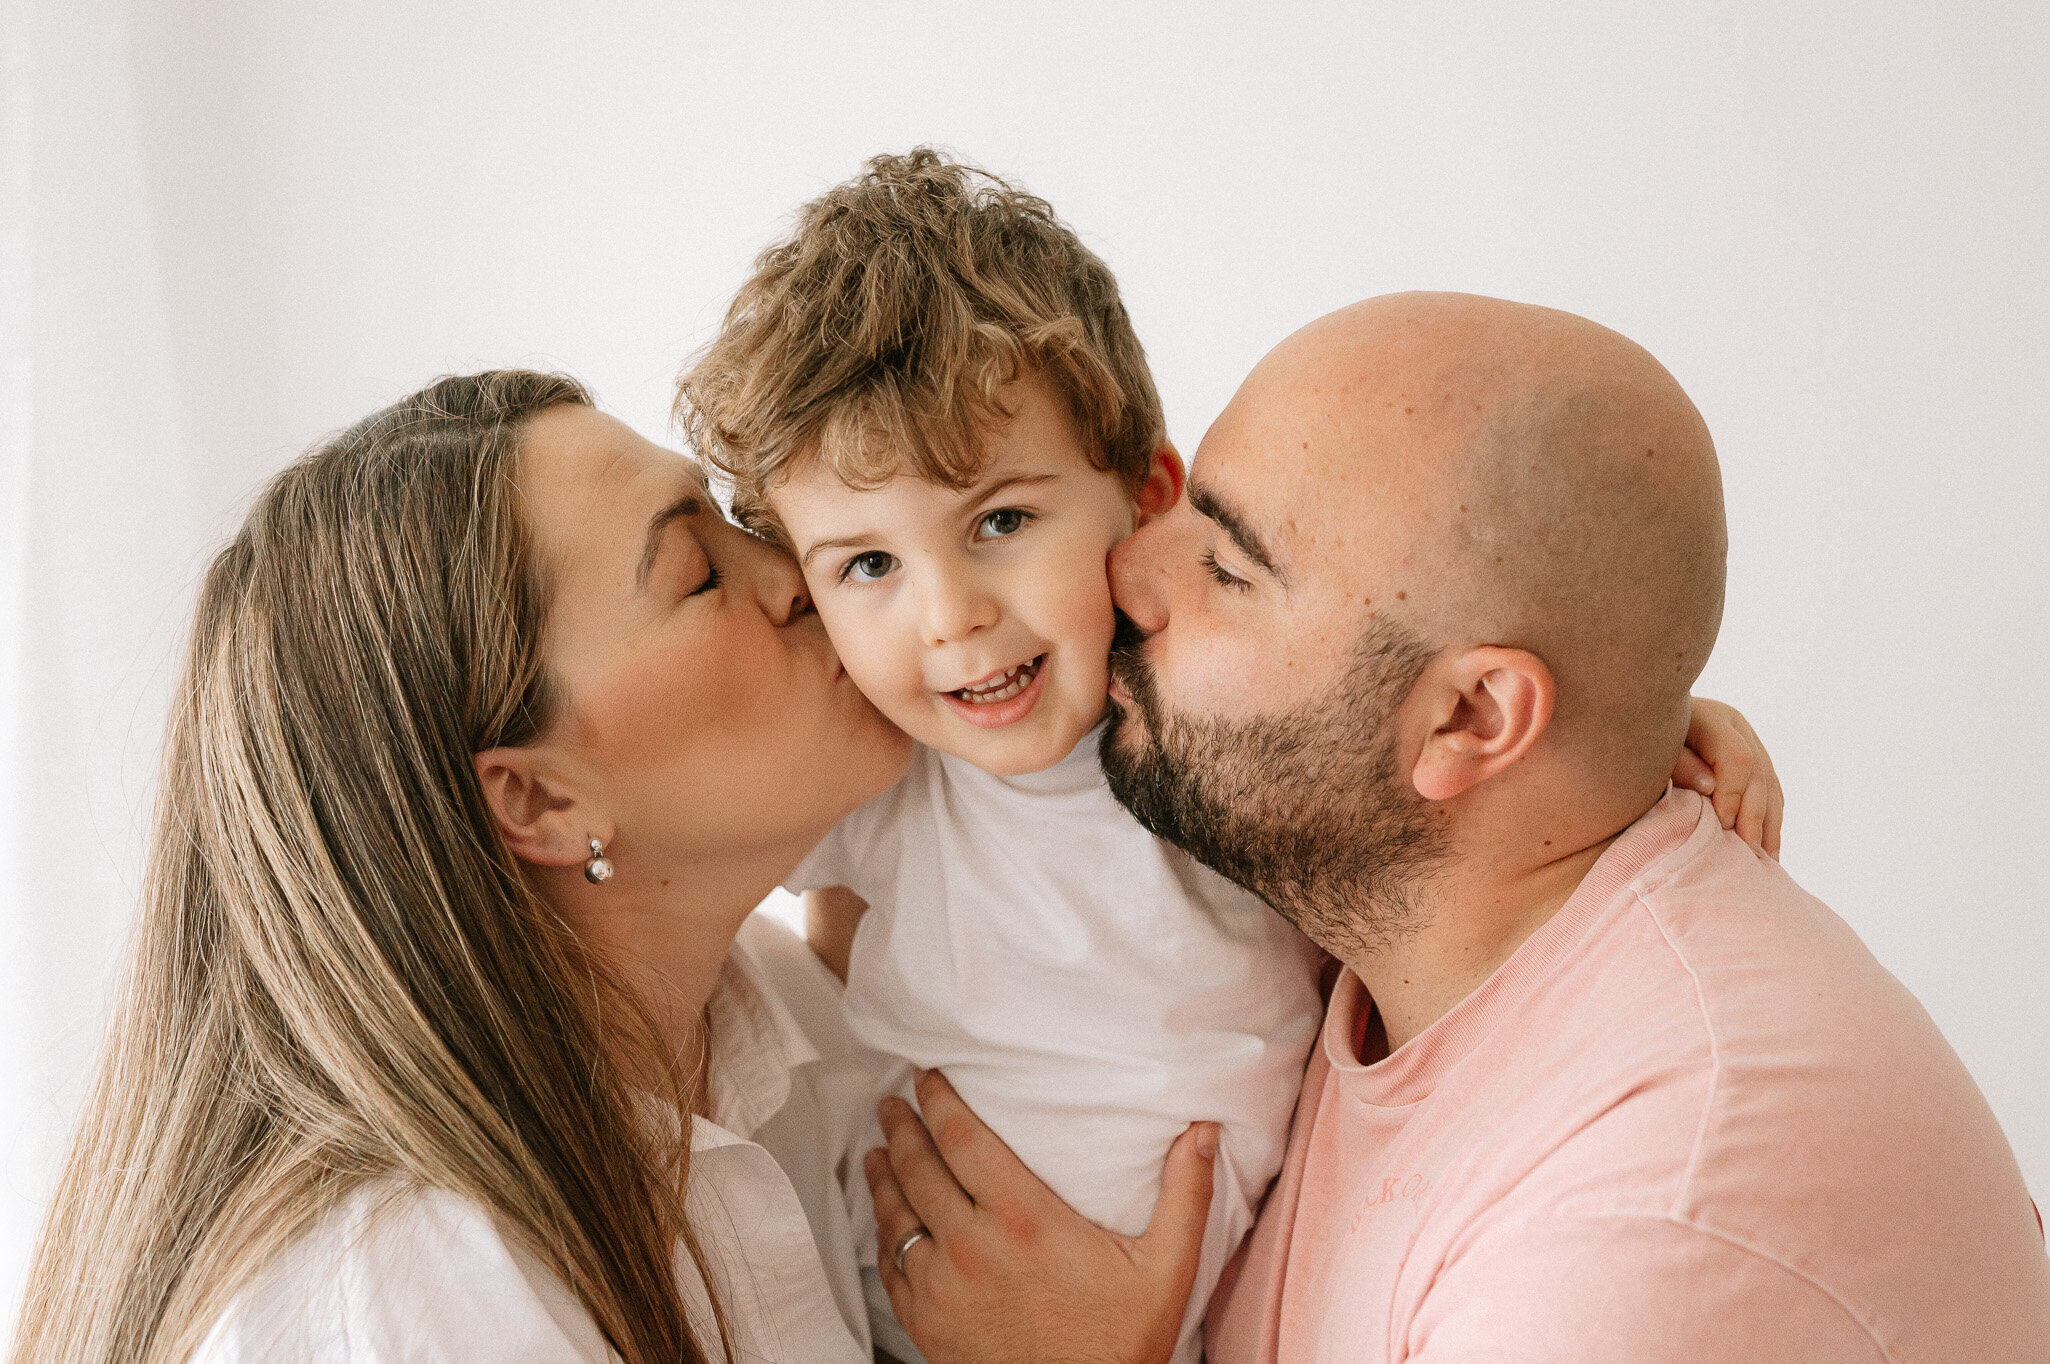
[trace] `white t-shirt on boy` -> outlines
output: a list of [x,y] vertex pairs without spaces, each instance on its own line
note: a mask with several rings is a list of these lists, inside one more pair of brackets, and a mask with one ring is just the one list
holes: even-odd
[[[1180,1364],[1200,1360],[1203,1306],[1281,1164],[1301,1076],[1321,1012],[1318,951],[1263,903],[1147,832],[1112,799],[1097,763],[1101,725],[1053,769],[1004,778],[920,745],[904,779],[843,820],[786,883],[793,892],[844,884],[870,903],[853,944],[845,1008],[858,1041],[902,1062],[884,1083],[909,1098],[910,1066],[941,1069],[964,1099],[1062,1199],[1103,1227],[1135,1235],[1149,1223],[1168,1146],[1194,1120],[1222,1123],[1216,1189],[1194,1292],[1174,1359]],[[874,1216],[858,1173],[850,1192],[877,1346],[910,1362],[919,1356],[892,1314],[875,1270]]]

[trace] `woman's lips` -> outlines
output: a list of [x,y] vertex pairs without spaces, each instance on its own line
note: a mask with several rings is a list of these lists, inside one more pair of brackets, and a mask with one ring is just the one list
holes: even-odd
[[1021,720],[1032,711],[1044,689],[1050,659],[1048,655],[1042,655],[1027,665],[1033,668],[1032,678],[1021,690],[1001,701],[979,702],[964,699],[959,692],[940,693],[944,700],[957,716],[978,727],[994,729],[1004,727]]

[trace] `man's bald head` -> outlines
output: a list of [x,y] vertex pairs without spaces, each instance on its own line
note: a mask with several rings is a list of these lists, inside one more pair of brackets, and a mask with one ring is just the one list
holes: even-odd
[[[1469,295],[1416,293],[1371,299],[1320,319],[1292,336],[1265,359],[1234,401],[1235,419],[1261,426],[1306,426],[1308,448],[1295,450],[1298,492],[1323,485],[1303,517],[1337,554],[1332,570],[1364,569],[1361,593],[1440,651],[1493,644],[1528,650],[1546,661],[1558,685],[1555,738],[1595,760],[1663,776],[1685,731],[1689,691],[1713,647],[1722,612],[1726,543],[1719,475],[1712,442],[1701,416],[1670,374],[1641,347],[1612,331],[1564,312]],[[1347,561],[1348,540],[1383,551]]]
[[1112,658],[1117,707],[1100,749],[1112,792],[1150,829],[1262,896],[1333,953],[1400,938],[1420,923],[1421,889],[1473,846],[1540,864],[1611,835],[1656,800],[1686,733],[1690,688],[1715,640],[1722,603],[1725,541],[1716,457],[1699,415],[1663,367],[1625,338],[1565,313],[1463,295],[1411,294],[1370,300],[1306,326],[1263,360],[1203,440],[1182,503],[1113,550],[1112,583],[1124,620]]

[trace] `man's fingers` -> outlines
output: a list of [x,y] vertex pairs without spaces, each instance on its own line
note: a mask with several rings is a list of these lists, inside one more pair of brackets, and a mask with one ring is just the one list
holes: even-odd
[[1015,1197],[1029,1188],[1028,1199],[1043,1191],[1050,1199],[1053,1195],[994,1132],[977,1117],[938,1070],[921,1072],[916,1083],[919,1101],[929,1132],[953,1177],[968,1197],[980,1204],[998,1190]]
[[1220,1131],[1216,1123],[1194,1123],[1172,1144],[1164,1167],[1161,1190],[1151,1221],[1138,1242],[1149,1258],[1158,1257],[1162,1264],[1172,1265],[1174,1274],[1182,1280],[1185,1292],[1193,1281],[1214,1196],[1215,1160]]
[[[907,1201],[890,1165],[887,1152],[879,1148],[868,1152],[864,1162],[864,1172],[870,1185],[877,1224],[877,1254],[879,1274],[894,1311],[901,1322],[909,1322],[910,1290],[906,1275],[897,1269],[895,1251],[900,1239],[922,1223]],[[907,1270],[929,1246],[922,1240],[909,1249],[905,1257]]]
[[879,1148],[869,1152],[864,1163],[864,1171],[870,1186],[877,1224],[879,1261],[893,1262],[897,1241],[913,1229],[923,1224],[906,1198],[890,1166],[887,1152]]
[[937,1234],[958,1226],[974,1207],[936,1148],[925,1124],[906,1102],[891,1095],[879,1103],[878,1114],[888,1142],[887,1159],[891,1171],[916,1219]]

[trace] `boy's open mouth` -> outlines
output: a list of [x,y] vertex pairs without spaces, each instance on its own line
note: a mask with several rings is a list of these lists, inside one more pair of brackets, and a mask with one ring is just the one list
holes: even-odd
[[970,705],[989,705],[1008,700],[1024,691],[1035,678],[1046,657],[1042,654],[1026,662],[1007,669],[973,685],[957,689],[949,694]]

